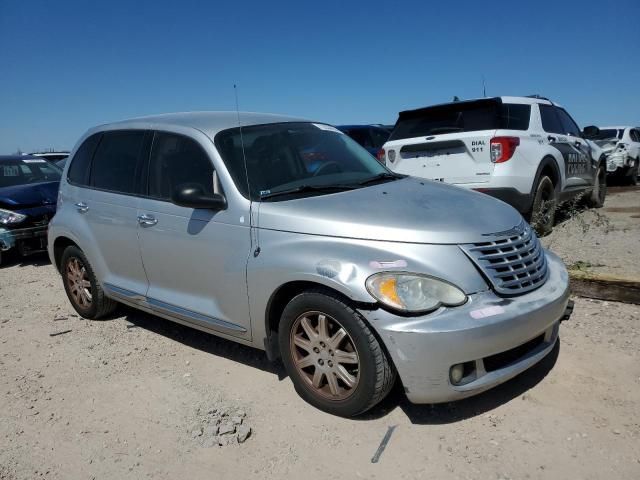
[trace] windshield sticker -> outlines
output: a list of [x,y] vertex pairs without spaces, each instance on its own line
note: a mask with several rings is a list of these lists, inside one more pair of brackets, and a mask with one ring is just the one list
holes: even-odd
[[375,269],[394,268],[403,268],[407,267],[407,262],[404,260],[397,260],[393,261],[372,261],[368,263],[370,267]]
[[3,175],[6,177],[10,177],[19,176],[19,169],[17,165],[4,165],[3,168]]
[[322,130],[329,131],[342,134],[344,133],[334,127],[329,125],[313,123],[314,126]]
[[28,163],[26,164],[33,163],[46,163],[46,161],[42,159],[25,159],[21,161],[24,163]]
[[271,190],[261,190],[259,193],[260,196],[269,195],[271,192]]

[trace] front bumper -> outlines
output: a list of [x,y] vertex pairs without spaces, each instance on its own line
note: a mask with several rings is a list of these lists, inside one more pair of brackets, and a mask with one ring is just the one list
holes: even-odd
[[[511,298],[499,297],[489,290],[473,294],[464,306],[452,308],[443,308],[429,315],[418,317],[401,317],[381,309],[360,312],[366,317],[382,339],[393,360],[410,401],[414,403],[436,403],[456,400],[480,393],[508,380],[532,366],[551,352],[558,338],[559,322],[564,317],[569,299],[569,282],[567,272],[561,260],[548,251],[549,278],[543,286],[527,294]],[[452,385],[449,374],[452,365],[470,362],[476,369],[475,378],[464,385]]]
[[[18,245],[19,247],[23,242],[33,240],[41,240],[42,245],[46,245],[47,230],[48,226],[46,225],[14,229],[0,228],[0,251],[6,251]],[[37,249],[42,251],[42,248]]]

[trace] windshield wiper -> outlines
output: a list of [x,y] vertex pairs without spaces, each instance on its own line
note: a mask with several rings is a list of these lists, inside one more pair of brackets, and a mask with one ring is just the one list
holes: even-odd
[[392,179],[398,179],[406,177],[400,174],[389,172],[383,172],[374,176],[359,182],[358,181],[358,185],[365,185],[379,181],[383,180]]
[[270,191],[260,194],[260,199],[263,200],[279,196],[290,195],[299,193],[316,192],[332,192],[355,189],[355,187],[348,185],[342,184],[314,185],[305,184],[295,187],[272,192]]

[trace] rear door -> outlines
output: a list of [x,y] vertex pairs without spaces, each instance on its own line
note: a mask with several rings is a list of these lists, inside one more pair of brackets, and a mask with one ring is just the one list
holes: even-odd
[[89,188],[83,188],[78,191],[75,206],[79,217],[86,221],[94,242],[95,248],[104,263],[104,274],[102,280],[106,288],[112,290],[114,286],[122,294],[130,298],[141,298],[147,290],[147,280],[140,256],[137,233],[138,226],[136,216],[139,199],[138,194],[142,160],[148,153],[149,133],[143,130],[121,130],[104,132],[96,148],[89,176]]
[[477,101],[458,102],[405,112],[401,112],[397,123],[385,147],[389,167],[396,172],[454,184],[483,183],[488,182],[494,168],[490,155],[490,141],[500,124],[499,117],[502,104],[499,99],[485,99]]

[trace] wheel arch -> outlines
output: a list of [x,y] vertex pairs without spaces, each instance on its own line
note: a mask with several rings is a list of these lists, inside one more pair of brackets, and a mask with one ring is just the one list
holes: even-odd
[[[336,297],[345,303],[355,308],[372,308],[372,304],[366,304],[350,298],[341,291],[318,282],[307,280],[298,280],[288,282],[283,284],[274,291],[268,301],[265,311],[265,333],[264,344],[267,355],[270,360],[274,360],[280,357],[280,349],[278,343],[278,335],[280,319],[286,305],[297,295],[303,292],[312,290],[326,293]],[[363,321],[368,322],[363,316]]]
[[78,244],[73,240],[66,236],[63,235],[56,238],[53,243],[53,255],[54,265],[60,273],[62,256],[66,248],[70,246],[75,246],[82,250]]

